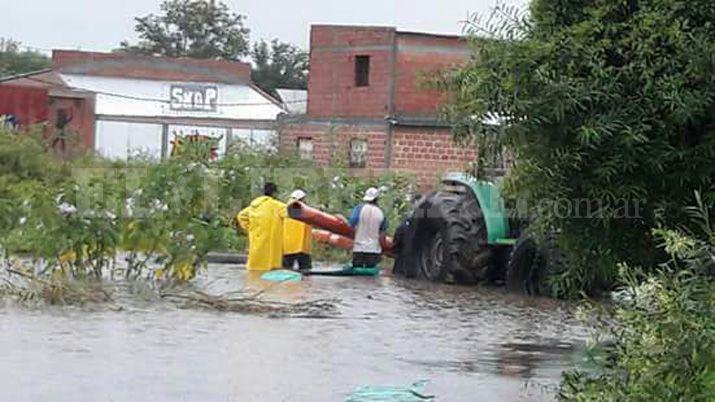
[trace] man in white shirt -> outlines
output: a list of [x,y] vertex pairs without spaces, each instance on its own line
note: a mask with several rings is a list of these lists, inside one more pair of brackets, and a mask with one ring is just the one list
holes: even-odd
[[387,228],[387,221],[383,212],[377,204],[380,192],[377,188],[371,187],[366,192],[363,198],[364,202],[354,208],[348,223],[355,229],[355,234],[353,250],[353,267],[376,267],[380,261],[382,252],[381,240],[385,235]]

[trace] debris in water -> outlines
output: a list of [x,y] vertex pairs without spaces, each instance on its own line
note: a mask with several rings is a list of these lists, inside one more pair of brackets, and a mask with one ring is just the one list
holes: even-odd
[[424,394],[422,390],[427,381],[419,381],[408,387],[379,385],[377,386],[363,386],[359,388],[346,398],[346,402],[420,402],[428,400],[434,400],[435,396]]
[[314,317],[323,317],[327,314],[335,311],[339,302],[337,299],[319,299],[305,302],[289,303],[277,301],[262,300],[258,298],[265,291],[260,291],[253,295],[245,297],[231,298],[221,295],[212,295],[197,290],[187,294],[171,293],[163,293],[160,297],[170,299],[185,301],[184,307],[198,307],[222,311],[255,314],[304,315]]
[[6,272],[23,279],[24,283],[16,283],[5,278],[5,282],[0,288],[0,295],[15,297],[19,302],[24,302],[40,300],[50,304],[69,305],[82,305],[90,303],[101,303],[112,302],[111,294],[100,281],[88,279],[84,280],[69,279],[62,276],[55,276],[41,277],[31,273],[6,267]]

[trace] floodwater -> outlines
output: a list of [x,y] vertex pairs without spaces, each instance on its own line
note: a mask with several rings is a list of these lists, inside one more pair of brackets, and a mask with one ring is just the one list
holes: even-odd
[[214,265],[197,280],[200,286],[214,293],[247,288],[253,291],[269,287],[263,297],[290,302],[326,298],[340,298],[337,310],[323,317],[307,316],[274,317],[181,308],[168,301],[141,302],[140,297],[120,301],[123,311],[91,310],[70,307],[30,308],[7,305],[0,308],[0,400],[12,401],[341,401],[362,385],[409,385],[420,380],[428,380],[423,393],[434,395],[438,401],[483,401],[552,400],[562,371],[581,363],[587,332],[571,315],[572,306],[551,300],[517,297],[504,293],[503,289],[439,285],[388,277],[372,278],[309,277],[298,283],[268,283],[235,267]]

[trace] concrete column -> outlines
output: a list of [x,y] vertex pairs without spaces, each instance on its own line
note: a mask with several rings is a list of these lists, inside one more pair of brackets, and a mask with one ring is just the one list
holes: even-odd
[[169,157],[169,128],[168,130],[169,125],[165,123],[163,124],[162,125],[162,144],[161,153],[162,159]]

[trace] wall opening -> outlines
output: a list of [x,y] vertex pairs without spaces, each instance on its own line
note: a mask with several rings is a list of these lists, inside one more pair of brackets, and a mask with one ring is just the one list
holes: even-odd
[[306,137],[301,137],[297,139],[297,144],[298,154],[299,158],[303,160],[313,160],[314,156],[314,151],[313,142],[312,138]]
[[370,58],[370,56],[366,55],[359,55],[355,57],[355,87],[364,87],[369,86]]
[[349,166],[352,168],[365,168],[367,164],[367,158],[368,144],[366,140],[354,138],[350,141],[349,160]]

